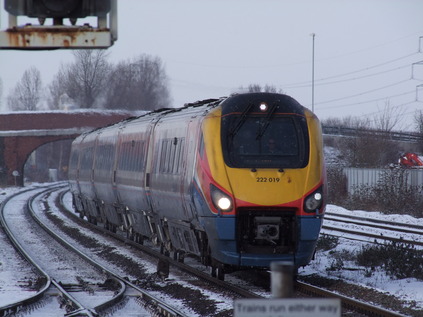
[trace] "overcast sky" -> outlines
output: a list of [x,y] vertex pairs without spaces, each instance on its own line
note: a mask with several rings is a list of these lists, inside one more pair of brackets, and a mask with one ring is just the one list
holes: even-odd
[[[174,106],[181,106],[187,102],[228,95],[251,84],[272,85],[295,98],[305,106],[312,108],[312,33],[315,33],[315,80],[314,109],[319,118],[355,116],[372,118],[389,104],[396,112],[401,111],[403,129],[412,129],[415,111],[423,108],[423,88],[417,89],[417,85],[423,85],[423,64],[412,65],[423,60],[423,1],[418,0],[194,0],[118,0],[118,41],[109,50],[109,60],[114,62],[135,57],[144,53],[160,57],[165,64]],[[3,109],[5,104],[4,99],[29,67],[34,66],[41,71],[44,86],[48,85],[62,63],[69,63],[74,60],[70,50],[29,52],[0,50],[0,77],[3,83]],[[8,25],[3,11],[1,24],[3,30]]]

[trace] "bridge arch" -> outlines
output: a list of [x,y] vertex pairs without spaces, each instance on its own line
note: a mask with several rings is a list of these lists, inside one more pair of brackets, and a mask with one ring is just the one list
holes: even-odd
[[72,112],[55,111],[51,112],[16,112],[4,114],[0,114],[0,185],[23,186],[24,167],[25,163],[32,152],[44,144],[61,140],[65,140],[74,139],[83,132],[114,123],[130,117],[133,113],[118,111],[78,111]]

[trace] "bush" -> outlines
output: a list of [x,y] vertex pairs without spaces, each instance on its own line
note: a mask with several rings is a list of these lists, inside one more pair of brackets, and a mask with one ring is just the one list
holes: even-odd
[[399,168],[393,168],[395,169],[386,170],[383,174],[381,179],[374,189],[374,193],[377,198],[377,201],[382,210],[387,213],[405,213],[410,212],[416,216],[421,217],[421,209],[423,205],[423,197],[422,186],[411,186],[408,182],[410,176],[407,169]]
[[327,251],[333,249],[337,246],[339,242],[339,238],[335,236],[325,234],[321,234],[318,240],[317,245],[317,250]]
[[331,166],[327,168],[327,177],[328,195],[327,199],[328,203],[339,205],[343,205],[348,196],[347,185],[347,181],[346,177],[343,172],[343,167],[337,166]]
[[413,277],[423,281],[423,250],[417,250],[414,246],[409,244],[396,242],[395,241],[379,245],[374,245],[363,247],[360,253],[357,254],[357,264],[363,266],[369,267],[373,269],[377,267],[381,267],[392,277],[400,279]]

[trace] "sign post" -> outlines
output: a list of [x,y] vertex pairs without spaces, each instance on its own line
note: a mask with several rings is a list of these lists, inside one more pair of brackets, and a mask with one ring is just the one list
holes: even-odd
[[234,301],[234,316],[237,317],[328,317],[341,317],[341,303],[339,299],[302,298],[290,298],[293,296],[295,264],[292,262],[271,262],[271,278],[272,298],[268,299],[240,299]]

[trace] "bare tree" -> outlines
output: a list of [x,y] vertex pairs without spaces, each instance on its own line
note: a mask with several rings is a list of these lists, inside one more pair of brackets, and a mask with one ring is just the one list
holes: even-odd
[[37,110],[37,106],[41,98],[41,94],[42,84],[40,71],[34,67],[29,68],[31,69],[25,71],[21,79],[17,84],[10,95],[8,97],[8,105],[11,110],[26,110],[33,111]]
[[242,87],[240,89],[241,91],[245,91],[245,90],[252,93],[262,92],[273,93],[283,93],[283,90],[272,85],[270,85],[266,84],[264,87],[259,84],[250,84],[247,89],[246,89]]
[[322,124],[326,126],[336,127],[349,128],[360,129],[364,130],[369,128],[370,124],[370,122],[369,118],[362,118],[351,116],[347,116],[342,118],[337,118],[331,117],[326,119],[322,121]]
[[248,87],[248,92],[253,92],[251,93],[257,92],[261,92],[262,90],[262,88],[260,84],[250,84]]
[[352,137],[341,137],[336,139],[336,141],[330,142],[342,153],[341,155],[347,166],[356,167],[380,167],[385,166],[390,163],[396,162],[399,150],[395,147],[390,139],[377,131],[370,129],[370,118],[362,118],[349,116],[341,119],[337,118],[331,118],[324,120],[323,125],[334,127],[338,127],[340,131],[345,130],[344,132]]
[[417,130],[417,132],[423,135],[423,110],[417,110],[415,114],[415,122]]
[[49,106],[50,109],[60,109],[61,107],[60,99],[62,95],[66,94],[67,96],[68,87],[67,89],[68,79],[67,81],[68,76],[66,68],[63,64],[61,66],[58,72],[48,87],[49,92],[49,96],[47,102]]
[[168,81],[164,66],[160,58],[147,55],[142,55],[134,59],[121,62],[114,67],[110,74],[105,97],[105,108],[114,109],[143,110],[153,110],[169,106],[170,100],[170,96],[168,88]]
[[76,61],[68,71],[68,90],[67,92],[68,96],[77,102],[81,108],[93,108],[97,98],[101,96],[110,68],[107,59],[107,54],[105,50],[78,50],[73,53],[76,59]]
[[49,87],[50,93],[49,103],[51,108],[55,109],[59,107],[61,96],[66,95],[73,100],[78,107],[83,108],[92,108],[97,106],[101,106],[101,97],[104,92],[105,84],[107,80],[110,69],[110,65],[107,61],[107,54],[105,50],[77,50],[73,52],[75,58],[75,62],[69,65],[62,66],[53,81]]
[[394,128],[398,127],[398,125],[403,117],[404,111],[405,113],[405,108],[396,107],[392,107],[389,100],[386,100],[384,108],[381,111],[378,107],[378,112],[375,116],[374,119],[375,128],[382,131],[387,132],[391,132]]

